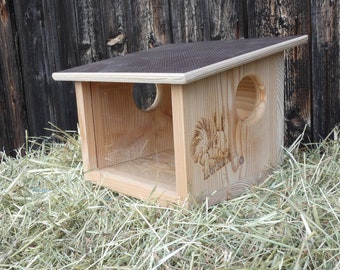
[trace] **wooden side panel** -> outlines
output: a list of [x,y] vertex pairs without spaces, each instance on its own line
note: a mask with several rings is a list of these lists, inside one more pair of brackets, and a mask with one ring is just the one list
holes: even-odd
[[276,125],[277,131],[276,135],[277,133],[278,138],[276,146],[278,150],[278,154],[279,158],[278,159],[279,163],[283,160],[283,156],[282,154],[284,143],[284,139],[286,134],[285,131],[285,124],[284,126],[285,116],[284,112],[285,104],[285,97],[284,93],[285,87],[285,64],[284,53],[282,53],[277,55],[276,68],[276,75],[277,73],[276,80],[276,107],[277,115],[276,113],[277,119],[276,118],[277,127]]
[[171,88],[172,100],[173,120],[174,142],[175,167],[176,181],[176,190],[181,199],[186,199],[187,195],[188,197],[191,181],[195,181],[191,176],[190,171],[190,167],[191,163],[189,160],[189,153],[188,151],[189,143],[186,135],[188,126],[187,123],[191,120],[186,118],[185,110],[184,106],[188,106],[187,105],[184,100],[185,93],[184,92],[185,86],[181,85],[172,85]]
[[80,132],[83,163],[83,167],[85,172],[98,168],[97,161],[97,155],[95,139],[93,117],[92,104],[91,87],[91,83],[87,82],[79,83],[81,82],[76,82],[75,85],[77,101],[78,117]]
[[145,112],[139,110],[133,102],[132,93],[132,84],[108,83],[92,83],[93,112],[96,143],[99,168],[113,165],[158,153],[167,150],[173,149],[171,97],[169,85],[160,85],[159,88],[161,96],[159,105],[153,110]]
[[[183,86],[183,96],[184,138],[180,140],[185,147],[183,154],[187,159],[183,161],[186,167],[190,193],[195,197],[204,198],[204,195],[214,194],[211,198],[211,203],[215,203],[224,199],[238,195],[241,191],[260,180],[269,170],[270,166],[274,164],[279,160],[280,148],[283,142],[283,121],[282,106],[277,105],[283,101],[283,84],[279,83],[276,74],[278,67],[278,54],[214,76]],[[250,83],[244,85],[242,91],[238,87],[239,83],[246,76],[253,78],[254,86]],[[282,80],[282,60],[279,69],[279,80]],[[177,146],[175,137],[175,151]],[[240,106],[243,110],[240,114]],[[251,105],[253,109],[248,109]],[[243,112],[248,110],[248,114]]]

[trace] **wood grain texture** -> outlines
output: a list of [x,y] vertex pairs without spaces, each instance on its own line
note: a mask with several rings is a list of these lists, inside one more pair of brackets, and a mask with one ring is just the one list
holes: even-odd
[[162,188],[172,192],[176,192],[176,178],[175,173],[174,154],[174,150],[167,150],[152,155],[139,158],[135,159],[112,166],[110,166],[108,170],[111,172],[115,171],[117,175],[120,173],[130,177],[132,179],[137,179],[144,178],[140,182],[153,183],[153,187],[162,187]]
[[27,122],[22,80],[22,76],[20,72],[20,60],[18,57],[18,42],[16,38],[17,30],[15,26],[13,10],[13,3],[6,1],[0,1],[0,41],[1,45],[0,54],[0,125],[0,147],[2,151],[5,150],[7,154],[15,154],[14,150],[20,148],[25,140],[25,131],[28,126]]
[[279,136],[276,147],[278,150],[278,165],[282,162],[284,157],[282,153],[284,144],[285,136],[284,127],[285,129],[285,110],[284,112],[285,106],[285,59],[284,54],[278,54],[276,64],[276,91],[276,124],[277,122],[276,129],[276,135]]
[[[310,48],[307,43],[306,45],[293,48],[287,51],[285,55],[285,115],[286,119],[285,124],[285,144],[290,145],[303,131],[307,125],[306,136],[306,141],[310,140],[311,136],[311,101],[312,95],[310,78],[312,76],[310,68],[312,63],[311,61]],[[248,27],[248,37],[272,37],[307,34],[310,35],[310,13],[311,11],[309,2],[292,0],[282,1],[264,1],[257,0],[253,1],[247,1]]]
[[222,0],[218,0],[211,2],[208,1],[208,19],[209,17],[208,25],[204,25],[204,30],[209,29],[208,31],[210,32],[208,40],[237,39],[244,37],[244,26],[245,22],[244,17],[242,1]]
[[[283,121],[284,117],[282,113],[283,91],[283,66],[282,57],[277,55],[250,63],[202,80],[183,86],[183,117],[185,124],[184,132],[185,136],[182,142],[186,160],[181,164],[186,164],[187,176],[191,193],[194,197],[203,198],[212,194],[211,201],[217,201],[213,194],[218,195],[218,200],[222,199],[220,190],[224,190],[224,199],[235,196],[241,191],[259,181],[268,172],[269,168],[279,160],[280,154],[280,148],[283,142]],[[254,109],[264,110],[260,117],[251,119],[243,118],[237,113],[237,104],[235,98],[239,82],[246,76],[253,76],[257,78],[258,88],[255,83],[254,90],[241,91],[241,95],[245,95],[243,102],[248,99],[255,103]]]
[[313,39],[311,45],[312,68],[313,112],[313,134],[316,141],[326,137],[336,124],[340,123],[340,57],[339,53],[340,47],[340,1],[328,1],[324,0],[320,1],[312,0],[311,5],[312,35]]
[[[196,0],[175,1],[161,0],[144,1],[126,0],[85,0],[68,1],[42,0],[20,1],[1,1],[1,15],[4,20],[9,14],[10,24],[1,24],[1,27],[7,27],[8,36],[0,39],[1,54],[12,55],[8,59],[13,67],[11,74],[18,74],[18,79],[13,82],[22,82],[16,98],[16,103],[12,103],[11,94],[0,94],[3,127],[0,132],[0,146],[8,145],[11,150],[14,140],[16,145],[24,143],[23,131],[28,128],[28,133],[34,136],[49,134],[45,129],[49,120],[63,129],[76,129],[77,118],[73,83],[53,82],[50,76],[53,72],[83,64],[150,48],[150,44],[162,45],[170,43],[209,40],[308,34],[313,42],[290,51],[285,57],[286,72],[285,85],[286,144],[292,142],[301,132],[306,124],[312,129],[307,135],[314,134],[315,139],[319,139],[339,121],[338,99],[339,49],[339,1],[298,1],[294,0],[280,1],[218,0],[214,1]],[[106,45],[107,40],[116,37],[121,29],[126,38],[120,45],[110,47]],[[0,76],[0,83],[7,92],[13,85],[2,68]],[[7,116],[12,106],[17,106],[16,115],[22,119],[13,121]],[[12,52],[3,51],[6,47]],[[8,43],[9,38],[15,42]],[[152,30],[153,38],[149,35]]]
[[76,82],[75,85],[77,100],[78,117],[80,133],[83,164],[84,171],[86,172],[98,168],[97,148],[93,118],[93,105],[91,88],[91,84],[87,82]]
[[158,85],[160,101],[154,109],[146,112],[142,111],[134,105],[132,93],[132,84],[76,82],[77,101],[84,170],[86,179],[94,183],[108,187],[125,194],[134,196],[144,200],[161,197],[163,201],[179,202],[179,196],[176,191],[175,166],[174,165],[171,96],[169,85]]
[[188,196],[190,191],[193,179],[188,175],[190,168],[189,154],[187,150],[188,144],[186,137],[187,131],[187,123],[188,119],[185,118],[184,110],[186,105],[184,102],[184,90],[185,88],[181,85],[171,85],[172,103],[172,107],[174,139],[175,171],[176,169],[176,190],[180,197],[184,199]]
[[[76,129],[76,123],[77,115],[75,110],[71,108],[76,106],[73,84],[66,84],[54,81],[51,76],[51,71],[59,67],[61,62],[58,32],[57,30],[59,21],[64,19],[64,14],[57,14],[49,11],[57,9],[59,1],[25,1],[25,2],[14,0],[13,4],[15,15],[15,22],[18,29],[19,54],[23,84],[22,85],[27,113],[28,128],[31,136],[46,135],[50,133],[44,129],[49,126],[48,121],[63,129],[69,128]],[[61,88],[61,93],[56,90]]]
[[213,2],[201,0],[189,0],[187,1],[169,1],[169,6],[171,25],[172,42],[176,43],[181,42],[190,42],[214,40],[229,39],[233,39],[243,37],[243,18],[242,5],[241,1],[223,0],[218,0]]
[[[174,185],[162,183],[156,179],[151,181],[148,174],[148,177],[144,177],[143,173],[139,173],[135,174],[132,172],[126,172],[120,168],[118,170],[114,167],[110,167],[99,170],[93,171],[88,172],[85,176],[89,180],[96,184],[100,185],[105,186],[123,194],[136,197],[136,198],[149,201],[149,200],[156,199],[158,203],[168,204],[169,202],[173,202],[177,203],[182,204],[183,202],[178,195],[174,190]],[[167,174],[165,179],[170,180]],[[156,175],[161,177],[162,173]],[[143,162],[142,159],[137,161]],[[126,165],[132,165],[127,163]]]
[[283,141],[283,107],[284,69],[283,52],[251,62],[187,84],[177,85],[158,85],[159,103],[154,109],[146,112],[139,109],[134,103],[132,94],[133,84],[129,83],[88,82],[76,83],[76,88],[82,143],[82,149],[86,179],[98,184],[106,186],[128,195],[144,199],[156,198],[163,202],[168,201],[182,203],[189,198],[200,201],[208,198],[210,204],[236,196],[247,188],[260,182],[270,171],[270,167],[280,161]]
[[173,148],[171,105],[170,89],[169,85],[162,85],[158,87],[163,96],[158,106],[153,110],[144,112],[137,108],[133,101],[132,90],[132,84],[102,83],[91,83],[93,116],[93,126],[95,134],[96,153],[98,160],[98,166],[101,168],[113,165],[162,152]]

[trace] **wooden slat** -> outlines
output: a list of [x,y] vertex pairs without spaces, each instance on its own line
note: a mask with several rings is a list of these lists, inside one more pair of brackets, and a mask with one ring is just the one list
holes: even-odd
[[14,15],[11,10],[13,3],[9,1],[2,1],[0,5],[0,61],[1,65],[0,70],[0,147],[1,151],[5,150],[7,154],[15,154],[14,149],[17,149],[21,147],[25,141],[25,131],[28,127],[27,118],[25,107],[24,94],[20,66],[18,46],[18,42],[16,38],[16,30],[14,22]]
[[285,105],[285,63],[284,54],[278,54],[277,56],[275,69],[276,77],[276,105],[275,109],[276,115],[276,119],[275,121],[276,125],[271,128],[275,128],[276,130],[277,141],[276,148],[278,159],[279,164],[283,159],[283,154],[282,154],[284,143],[284,134],[285,136],[284,127],[285,115],[284,111]]
[[144,200],[159,199],[164,203],[169,202],[181,203],[182,201],[178,194],[174,190],[174,186],[165,185],[161,183],[153,181],[140,175],[131,175],[131,173],[127,173],[120,170],[116,170],[113,166],[99,170],[89,172],[84,176],[94,183],[110,188],[118,192]]
[[97,155],[97,151],[94,125],[93,114],[91,88],[91,84],[87,82],[79,83],[81,82],[76,82],[75,85],[77,100],[78,117],[80,132],[83,163],[84,171],[86,172],[98,168]]
[[174,159],[174,151],[172,150],[165,151],[159,152],[153,155],[135,159],[112,166],[109,167],[111,171],[121,172],[122,174],[129,175],[130,178],[135,179],[143,178],[143,182],[144,181],[152,183],[156,186],[161,186],[168,189],[170,191],[176,192],[175,168]]
[[171,89],[172,101],[173,120],[174,132],[174,149],[175,159],[176,181],[176,190],[181,199],[185,199],[189,195],[191,182],[192,180],[188,174],[189,167],[188,154],[188,143],[185,138],[186,130],[186,124],[187,120],[184,113],[185,105],[183,101],[184,90],[183,86],[179,85],[172,85]]
[[193,0],[189,1],[169,1],[169,10],[171,21],[172,43],[187,42],[191,42],[228,39],[237,39],[243,37],[243,22],[242,1],[225,0],[216,0],[212,2],[204,0]]
[[334,127],[335,125],[340,123],[340,37],[340,1],[312,0],[311,5],[312,34],[313,38],[311,44],[311,55],[312,63],[311,68],[312,72],[313,110],[313,137],[315,141],[325,138]]
[[[61,16],[63,20],[67,16],[54,12],[61,1],[44,1],[44,4],[40,1],[24,1],[13,0],[13,8],[17,30],[16,37],[18,40],[20,52],[20,61],[23,83],[23,87],[29,131],[31,136],[51,135],[46,129],[50,122],[62,129],[76,129],[76,110],[70,110],[71,107],[75,108],[76,102],[72,84],[67,84],[56,82],[52,79],[51,74],[55,69],[59,67],[62,60],[59,36],[58,21]],[[72,62],[71,58],[67,60]]]

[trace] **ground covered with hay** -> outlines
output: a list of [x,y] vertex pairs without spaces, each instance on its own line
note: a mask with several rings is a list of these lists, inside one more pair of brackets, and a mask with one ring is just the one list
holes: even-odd
[[326,139],[318,144],[303,146],[298,142],[285,151],[285,162],[261,185],[235,199],[210,207],[205,205],[182,208],[178,206],[161,207],[155,202],[146,203],[117,194],[107,189],[84,182],[79,144],[77,135],[56,130],[54,137],[58,137],[59,143],[52,143],[48,138],[30,141],[25,148],[25,157],[18,152],[17,158],[10,158],[0,151],[0,269],[7,269],[335,269],[340,269],[340,152],[339,127]]

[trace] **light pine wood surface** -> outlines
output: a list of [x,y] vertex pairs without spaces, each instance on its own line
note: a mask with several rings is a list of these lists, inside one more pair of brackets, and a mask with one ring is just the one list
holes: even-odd
[[211,204],[236,196],[246,189],[259,182],[269,173],[271,168],[280,160],[281,146],[283,142],[283,84],[284,70],[283,53],[279,53],[188,84],[180,85],[157,85],[161,94],[158,105],[152,110],[144,112],[133,103],[131,83],[117,83],[85,82],[76,84],[84,163],[86,170],[86,178],[91,181],[111,188],[119,192],[142,199],[159,198],[162,203],[168,201],[182,203],[189,197],[199,201],[208,198]]

